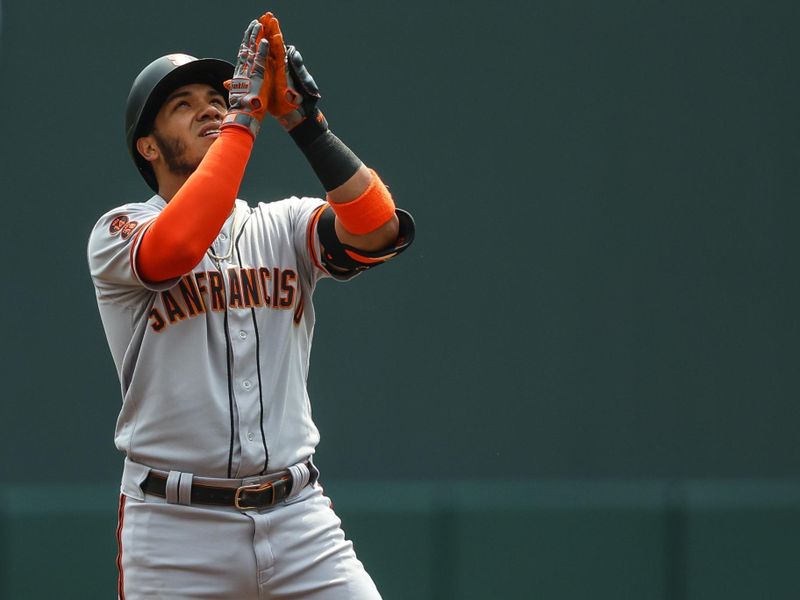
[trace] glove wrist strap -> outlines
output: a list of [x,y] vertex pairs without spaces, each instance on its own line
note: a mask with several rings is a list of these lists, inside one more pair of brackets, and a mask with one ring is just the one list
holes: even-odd
[[233,111],[226,114],[220,127],[220,129],[233,126],[246,129],[255,139],[261,127],[261,122],[249,113]]

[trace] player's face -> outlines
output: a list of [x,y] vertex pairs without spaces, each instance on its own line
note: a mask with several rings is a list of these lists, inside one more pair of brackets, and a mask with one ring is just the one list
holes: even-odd
[[195,170],[213,142],[219,135],[219,127],[227,109],[225,100],[219,92],[208,84],[189,84],[176,89],[165,101],[156,117],[152,134],[160,150],[167,167],[174,173],[187,176]]

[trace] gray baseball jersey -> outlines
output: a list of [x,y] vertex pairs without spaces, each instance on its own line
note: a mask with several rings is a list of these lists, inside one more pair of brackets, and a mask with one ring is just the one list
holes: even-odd
[[123,403],[116,427],[115,443],[130,459],[155,468],[184,471],[211,477],[234,478],[281,470],[312,456],[320,436],[312,418],[306,383],[314,324],[312,296],[317,280],[329,275],[322,265],[316,223],[326,204],[322,199],[292,198],[251,208],[239,199],[210,250],[190,274],[154,285],[143,281],[136,271],[136,257],[143,234],[167,203],[157,195],[146,202],[127,204],[106,213],[96,224],[89,239],[88,258],[102,320],[121,384]]

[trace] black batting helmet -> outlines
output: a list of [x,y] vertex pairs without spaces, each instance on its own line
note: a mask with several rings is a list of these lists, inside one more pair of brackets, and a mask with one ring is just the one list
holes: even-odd
[[126,137],[128,149],[140,173],[148,184],[154,191],[158,191],[158,186],[153,169],[136,148],[137,139],[150,133],[155,118],[161,106],[171,92],[184,85],[195,83],[207,83],[215,87],[227,100],[228,94],[222,83],[232,78],[234,69],[232,64],[222,60],[210,58],[199,59],[185,54],[169,54],[153,61],[141,71],[134,81],[128,96],[126,108]]

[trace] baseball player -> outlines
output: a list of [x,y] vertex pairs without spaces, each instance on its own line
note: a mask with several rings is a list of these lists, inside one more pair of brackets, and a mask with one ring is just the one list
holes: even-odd
[[[324,496],[312,458],[319,439],[306,388],[314,318],[313,292],[319,278],[346,280],[399,254],[414,240],[412,217],[396,207],[385,185],[331,131],[317,104],[321,96],[297,49],[284,43],[278,20],[269,12],[248,25],[235,64],[174,53],[151,62],[134,80],[127,103],[126,126],[128,148],[139,171],[155,194],[148,201],[121,205],[101,217],[90,234],[88,258],[101,318],[121,384],[123,400],[114,442],[125,455],[119,510],[119,598],[212,599],[372,599],[381,597],[343,533],[329,500]],[[267,113],[276,118],[300,148],[328,194],[326,199],[296,197],[252,207],[236,197],[255,138]]]

